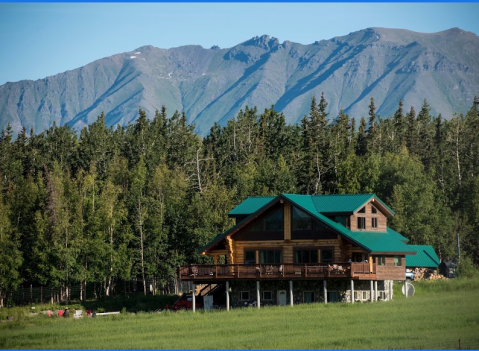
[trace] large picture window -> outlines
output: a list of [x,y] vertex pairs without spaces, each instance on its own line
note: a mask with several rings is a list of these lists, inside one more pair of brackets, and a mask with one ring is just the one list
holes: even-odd
[[321,249],[321,262],[324,263],[328,263],[333,262],[333,250],[331,249]]
[[310,250],[294,250],[294,259],[295,263],[318,263],[318,250],[316,249],[312,249]]
[[282,251],[278,250],[267,250],[263,251],[260,251],[260,263],[263,264],[277,264],[282,263]]
[[245,255],[244,262],[246,264],[255,264],[256,262],[256,252],[254,251],[245,251]]
[[281,207],[269,216],[264,220],[265,224],[265,230],[268,231],[282,231],[283,229],[283,210]]

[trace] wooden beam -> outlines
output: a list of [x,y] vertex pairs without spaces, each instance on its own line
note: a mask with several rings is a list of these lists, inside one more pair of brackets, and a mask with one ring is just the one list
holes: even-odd
[[291,240],[291,204],[287,202],[285,203],[284,204],[283,216],[284,228],[284,240]]
[[289,282],[289,286],[290,300],[290,306],[293,307],[293,281],[290,280]]
[[196,307],[196,295],[195,297],[196,286],[194,282],[192,285],[192,307],[193,313],[195,313]]
[[351,303],[354,303],[354,280],[351,279]]
[[260,298],[260,281],[257,281],[257,308],[260,309],[260,303],[261,305]]

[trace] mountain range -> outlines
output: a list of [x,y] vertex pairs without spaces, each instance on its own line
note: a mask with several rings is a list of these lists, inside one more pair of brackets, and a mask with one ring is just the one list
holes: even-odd
[[199,134],[206,135],[214,122],[224,124],[246,106],[256,106],[260,110],[274,106],[276,110],[284,112],[287,123],[297,123],[309,110],[312,96],[318,97],[324,92],[328,105],[329,116],[334,118],[341,109],[353,117],[367,116],[370,98],[374,97],[378,114],[384,117],[393,114],[402,98],[407,111],[411,105],[418,110],[426,98],[433,112],[447,118],[456,112],[463,112],[471,107],[473,98],[479,93],[479,37],[473,33],[454,28],[436,33],[420,33],[401,29],[369,28],[342,36],[305,45],[288,41],[282,42],[266,35],[250,39],[231,48],[212,47],[208,49],[195,45],[166,49],[147,46],[101,59],[79,68],[34,81],[26,80],[0,85],[0,129],[10,123],[16,133],[23,127],[39,133],[53,125],[68,124],[79,130],[96,120],[103,110],[107,125],[126,125],[137,118],[139,107],[144,108],[150,117],[164,104],[170,115],[176,110],[185,112],[189,123],[194,123]]

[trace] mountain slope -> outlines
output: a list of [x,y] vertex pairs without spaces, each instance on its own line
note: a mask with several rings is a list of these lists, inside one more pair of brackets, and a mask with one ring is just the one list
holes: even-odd
[[397,29],[369,28],[348,35],[304,45],[287,41],[280,43],[277,39],[266,36],[256,37],[228,49],[213,48],[205,49],[200,46],[185,46],[166,50],[148,46],[99,60],[80,68],[35,81],[23,81],[0,85],[0,128],[10,123],[16,132],[24,126],[41,132],[55,123],[62,125],[67,123],[79,130],[93,121],[103,110],[106,114],[106,123],[126,125],[137,117],[139,106],[147,110],[149,117],[164,104],[171,113],[175,110],[185,111],[190,123],[194,122],[199,133],[205,135],[215,121],[224,124],[246,105],[257,106],[260,110],[275,105],[276,109],[284,112],[288,123],[295,123],[308,112],[311,98],[324,92],[329,104],[330,116],[335,116],[341,108],[356,118],[367,114],[370,97],[374,97],[380,116],[391,115],[397,107],[399,99],[403,99],[406,110],[412,105],[419,109],[425,97],[436,113],[441,112],[446,118],[454,112],[463,112],[471,106],[473,97],[479,92],[479,36],[456,28],[437,33],[427,34]]

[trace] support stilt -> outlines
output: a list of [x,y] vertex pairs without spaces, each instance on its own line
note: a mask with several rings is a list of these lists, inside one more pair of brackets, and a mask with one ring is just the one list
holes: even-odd
[[260,281],[257,281],[257,308],[260,309],[261,302],[260,301]]
[[194,283],[192,285],[192,309],[194,314],[196,310],[196,300],[195,291],[196,287]]
[[355,281],[351,280],[351,303],[354,303],[354,282]]
[[289,284],[289,288],[290,302],[290,306],[293,307],[293,281],[290,281]]
[[370,284],[370,301],[372,302],[374,301],[373,290],[373,282],[371,279]]
[[325,280],[323,280],[323,287],[324,303],[326,304],[328,303],[327,294],[327,281]]
[[229,287],[229,281],[226,281],[226,310],[229,311],[230,309],[230,304]]

